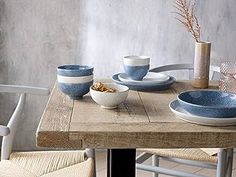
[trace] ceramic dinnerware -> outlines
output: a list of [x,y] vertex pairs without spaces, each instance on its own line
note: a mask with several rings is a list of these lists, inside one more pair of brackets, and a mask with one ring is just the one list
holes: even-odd
[[236,115],[236,94],[228,93],[222,91],[214,90],[198,90],[194,91],[186,91],[179,94],[177,98],[182,108],[191,113],[195,115],[209,117],[217,117],[224,118],[235,117]]
[[89,88],[93,83],[93,67],[82,65],[62,65],[57,68],[57,76],[58,86],[62,92],[69,96],[71,99],[75,99],[76,100],[81,98],[86,94],[89,92]]
[[125,101],[128,95],[129,89],[127,86],[120,85],[113,83],[104,83],[105,86],[109,88],[115,89],[116,91],[112,93],[110,92],[104,92],[98,91],[93,89],[91,85],[90,89],[90,93],[92,98],[97,104],[101,105],[102,108],[110,109],[114,109],[115,108],[120,104]]

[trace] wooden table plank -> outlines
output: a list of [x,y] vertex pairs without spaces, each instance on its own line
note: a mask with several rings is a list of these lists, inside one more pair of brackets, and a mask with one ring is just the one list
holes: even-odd
[[[43,114],[40,122],[38,128],[36,137],[37,143],[37,145],[43,147],[56,147],[60,148],[62,144],[63,146],[64,147],[73,147],[73,146],[69,141],[68,134],[73,108],[74,103],[73,102],[70,98],[66,96],[58,89],[57,85],[56,83],[53,89],[47,105]],[[78,142],[75,146],[79,145],[80,147],[80,142]]]
[[44,130],[61,131],[68,131],[70,119],[73,108],[73,100],[69,99],[69,97],[65,96],[58,88],[56,83],[52,91],[52,93],[49,99],[48,103],[44,112],[42,116],[42,119],[40,123],[40,130]]
[[204,147],[236,147],[236,127],[232,126],[221,128],[215,127],[201,126],[184,122],[173,123],[171,122],[167,122],[165,123],[128,123],[124,124],[102,123],[73,123],[70,128],[70,132],[69,136],[71,141],[82,141],[82,148],[88,147],[105,148],[120,148],[124,147],[133,148],[168,148],[189,147],[193,148]]
[[[191,90],[201,90],[196,88],[195,88],[191,85],[191,81],[177,81],[174,85],[173,83],[172,89],[174,89],[178,94],[184,91]],[[218,89],[219,81],[210,81],[210,83],[208,89]]]
[[108,122],[113,123],[140,122],[149,122],[149,120],[145,110],[142,102],[137,91],[130,91],[127,100],[123,103],[116,109],[104,109],[94,102],[90,96],[90,95],[85,96],[82,100],[79,100],[74,102],[74,106],[71,123],[78,122],[82,123],[87,122]]
[[169,105],[170,101],[176,99],[176,93],[171,89],[172,90],[157,92],[139,92],[140,96],[142,100],[146,111],[150,120],[150,122],[182,122],[182,120],[178,119],[176,119],[171,111],[170,112]]

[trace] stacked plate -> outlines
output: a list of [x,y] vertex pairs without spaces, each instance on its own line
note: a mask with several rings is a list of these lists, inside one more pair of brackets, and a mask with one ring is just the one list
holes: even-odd
[[198,91],[189,91],[183,92],[179,94],[177,100],[172,101],[169,105],[171,111],[177,115],[177,117],[185,121],[198,124],[204,125],[219,126],[223,126],[236,125],[236,94],[230,93],[214,90],[200,90]]
[[129,87],[129,89],[143,91],[149,91],[164,90],[169,89],[170,86],[175,82],[175,78],[167,75],[165,74],[160,73],[148,72],[148,74],[140,81],[130,79],[126,73],[119,73],[112,76],[112,80],[116,83],[123,85],[125,85]]

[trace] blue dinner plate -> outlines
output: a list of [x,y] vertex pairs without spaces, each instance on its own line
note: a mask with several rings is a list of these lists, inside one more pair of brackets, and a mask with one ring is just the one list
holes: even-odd
[[182,108],[178,100],[175,100],[170,102],[169,107],[171,110],[176,116],[176,117],[188,122],[202,125],[215,126],[225,126],[236,125],[236,117],[230,118],[224,118],[206,117],[198,116],[190,113],[186,111],[186,110]]
[[183,108],[190,113],[200,116],[209,117],[213,117],[226,118],[235,117],[236,115],[236,94],[223,92],[224,91],[212,90],[197,90],[195,91],[186,91],[179,94],[177,98],[182,108]]
[[120,73],[113,75],[112,78],[113,81],[118,84],[124,85],[128,87],[130,87],[128,88],[132,90],[143,91],[158,91],[165,90],[169,89],[171,85],[175,82],[175,78],[171,76],[170,77],[168,80],[163,82],[154,84],[150,83],[150,84],[141,85],[140,83],[130,82],[123,82],[120,80],[119,80],[118,76]]

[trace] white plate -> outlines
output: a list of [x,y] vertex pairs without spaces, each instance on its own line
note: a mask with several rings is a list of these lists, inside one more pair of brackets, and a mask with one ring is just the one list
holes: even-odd
[[146,76],[144,77],[142,81],[138,81],[130,79],[126,73],[120,73],[118,76],[119,80],[123,82],[129,83],[142,84],[155,84],[164,82],[169,80],[170,77],[168,75],[160,73],[148,72]]
[[158,83],[152,84],[154,83],[148,84],[144,84],[129,82],[123,82],[119,80],[118,75],[120,75],[120,73],[119,73],[112,75],[112,79],[115,83],[127,86],[130,87],[128,88],[132,90],[143,91],[158,91],[165,90],[169,89],[172,84],[175,83],[175,78],[170,76],[170,80],[169,78],[168,80],[164,82]]
[[203,117],[195,115],[192,114],[184,110],[180,105],[178,101],[179,100],[175,100],[171,102],[170,101],[169,107],[173,113],[174,113],[178,116],[177,117],[183,120],[188,122],[202,125],[219,126],[225,126],[236,125],[236,117],[230,118],[215,118]]

